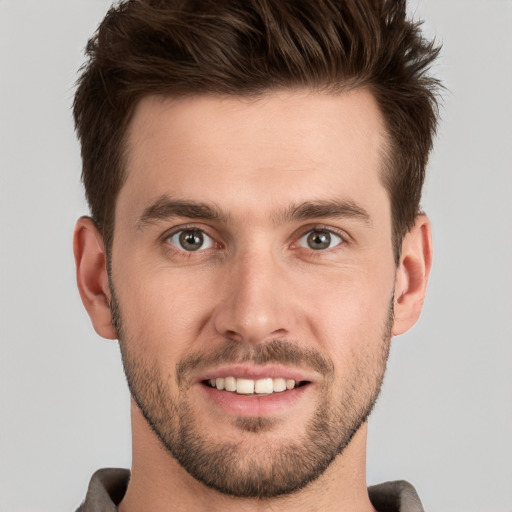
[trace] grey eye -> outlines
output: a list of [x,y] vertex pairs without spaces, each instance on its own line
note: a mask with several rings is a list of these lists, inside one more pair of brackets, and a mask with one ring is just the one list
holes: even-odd
[[169,238],[171,244],[180,249],[187,251],[196,251],[202,249],[207,249],[213,246],[213,240],[201,230],[193,229],[185,229],[187,230],[178,231]]
[[339,245],[342,241],[341,237],[330,231],[326,230],[312,230],[304,235],[299,239],[298,244],[301,247],[307,248],[315,250],[323,250],[331,248]]

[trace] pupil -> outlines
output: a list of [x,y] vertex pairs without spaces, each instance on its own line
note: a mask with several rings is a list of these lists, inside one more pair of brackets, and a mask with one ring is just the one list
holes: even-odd
[[202,246],[203,242],[203,236],[201,232],[197,231],[185,231],[180,234],[180,243],[184,249],[191,251],[198,250]]
[[308,238],[308,244],[311,249],[318,250],[324,249],[328,248],[331,242],[331,238],[329,233],[324,231],[321,232],[317,231],[313,231]]

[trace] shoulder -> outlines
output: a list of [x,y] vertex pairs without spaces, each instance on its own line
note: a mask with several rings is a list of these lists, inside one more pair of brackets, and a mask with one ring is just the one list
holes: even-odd
[[129,470],[116,468],[107,468],[98,470],[94,473],[90,481],[86,497],[82,505],[78,508],[76,512],[117,512],[117,506],[120,502],[125,494],[130,476]]
[[415,488],[411,484],[403,480],[398,481],[392,481],[369,487],[368,490],[370,499],[374,507],[380,512],[425,512]]

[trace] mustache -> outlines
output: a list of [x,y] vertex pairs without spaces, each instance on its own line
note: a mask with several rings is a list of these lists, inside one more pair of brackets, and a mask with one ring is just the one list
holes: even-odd
[[190,355],[176,364],[176,378],[179,385],[183,383],[190,372],[203,370],[215,365],[228,363],[233,364],[252,363],[256,365],[263,365],[269,363],[273,363],[304,368],[312,369],[326,377],[333,375],[334,371],[334,366],[331,360],[323,355],[318,351],[313,349],[300,347],[290,341],[282,340],[273,340],[267,343],[255,345],[229,340],[225,345],[210,353],[198,353]]

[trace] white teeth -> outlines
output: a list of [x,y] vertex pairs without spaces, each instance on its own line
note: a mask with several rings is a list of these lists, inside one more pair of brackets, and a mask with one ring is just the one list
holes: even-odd
[[252,394],[254,393],[255,381],[249,379],[237,378],[237,388],[236,392],[239,394]]
[[273,391],[276,392],[281,392],[286,390],[287,389],[286,384],[286,380],[283,378],[275,378],[277,379],[273,379]]
[[210,379],[209,384],[213,387],[219,390],[224,390],[241,394],[255,394],[262,395],[275,393],[284,391],[294,389],[296,383],[294,379],[274,378],[264,378],[256,380],[227,376],[229,377],[222,378]]
[[273,392],[274,390],[273,383],[273,379],[271,378],[267,378],[263,379],[260,379],[256,381],[255,380],[254,390],[256,394],[268,394]]
[[229,391],[233,392],[237,390],[237,386],[236,379],[233,377],[226,377],[225,380],[225,388],[228,392]]

